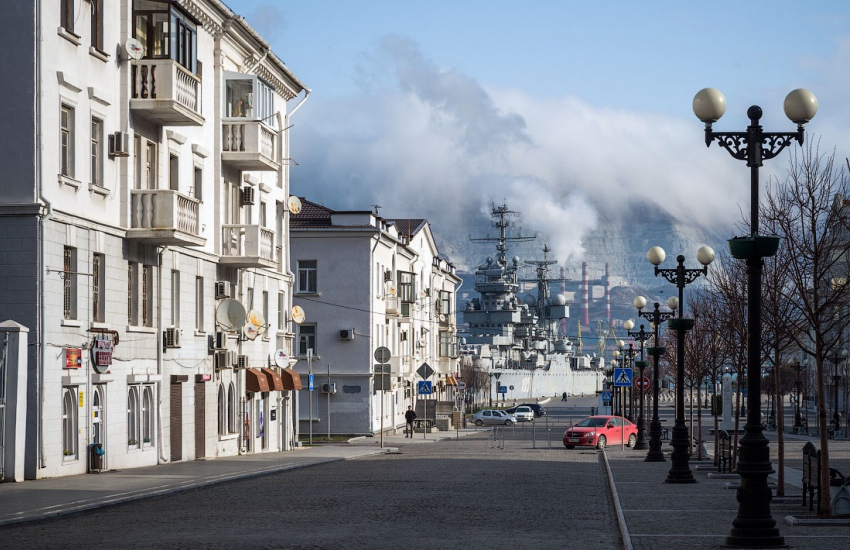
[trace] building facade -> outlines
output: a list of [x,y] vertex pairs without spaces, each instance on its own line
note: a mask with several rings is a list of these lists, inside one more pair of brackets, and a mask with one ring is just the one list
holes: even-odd
[[8,54],[0,62],[10,82],[2,108],[7,124],[0,199],[0,281],[0,320],[12,320],[28,328],[25,477],[29,479],[84,473],[93,469],[122,469],[166,462],[288,449],[297,441],[292,394],[301,383],[290,367],[292,340],[290,321],[292,276],[288,261],[288,120],[310,93],[247,22],[218,0],[29,1],[9,4],[2,39]]
[[[304,199],[302,211],[291,217],[291,244],[292,266],[295,273],[294,304],[302,308],[305,320],[296,327],[295,368],[305,381],[313,374],[314,391],[310,392],[306,382],[298,397],[301,434],[373,434],[403,426],[405,409],[420,399],[455,400],[458,359],[456,339],[456,295],[460,282],[453,265],[440,255],[427,219],[385,219],[370,211],[335,211]],[[375,350],[385,346],[390,352],[388,377],[375,376]],[[432,394],[420,395],[418,381],[427,381],[416,372],[425,365],[434,372],[426,380],[431,382]]]

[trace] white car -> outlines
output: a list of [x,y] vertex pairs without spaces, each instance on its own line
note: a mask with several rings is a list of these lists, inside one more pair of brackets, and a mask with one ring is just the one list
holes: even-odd
[[518,422],[529,422],[534,420],[534,412],[530,407],[526,406],[518,406],[512,414],[515,416]]
[[476,426],[493,425],[505,425],[509,426],[517,423],[517,417],[500,410],[486,409],[476,413],[471,416],[471,419]]

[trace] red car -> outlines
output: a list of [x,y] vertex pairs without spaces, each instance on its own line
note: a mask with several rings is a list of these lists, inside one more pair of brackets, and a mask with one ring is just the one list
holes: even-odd
[[629,447],[633,447],[637,439],[637,426],[628,420],[617,416],[591,416],[581,421],[574,426],[566,430],[563,437],[563,444],[568,449],[572,449],[576,446],[589,446],[602,449],[609,444],[622,444],[624,440]]

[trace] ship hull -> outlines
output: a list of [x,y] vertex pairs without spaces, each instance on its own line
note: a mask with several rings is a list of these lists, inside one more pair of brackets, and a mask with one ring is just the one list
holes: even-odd
[[499,374],[498,385],[507,389],[504,397],[508,399],[522,399],[537,398],[549,396],[560,396],[565,392],[570,396],[594,395],[603,389],[604,374],[600,371],[592,370],[572,370],[565,361],[552,360],[547,368],[538,368],[533,370],[496,368],[490,371],[493,374]]

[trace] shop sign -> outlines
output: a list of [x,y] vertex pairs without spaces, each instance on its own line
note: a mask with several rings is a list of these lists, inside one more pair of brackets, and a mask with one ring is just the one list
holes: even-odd
[[65,348],[65,369],[76,369],[81,368],[82,364],[82,349],[78,348]]
[[107,336],[98,336],[93,340],[91,349],[92,365],[95,371],[100,374],[106,373],[112,364],[112,357],[114,346],[112,340]]

